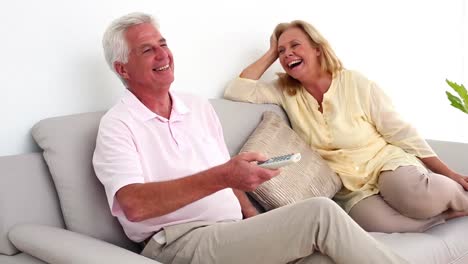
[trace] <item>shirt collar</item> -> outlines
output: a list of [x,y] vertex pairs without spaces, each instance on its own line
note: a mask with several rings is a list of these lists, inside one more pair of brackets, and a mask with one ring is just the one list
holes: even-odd
[[[168,121],[168,119],[158,115],[146,107],[133,93],[126,89],[122,98],[122,103],[126,105],[135,117],[144,122],[152,119],[156,118],[162,121]],[[169,94],[172,100],[172,104],[171,115],[169,120],[172,121],[178,120],[180,117],[190,112],[189,108],[186,105],[180,97],[169,91]]]

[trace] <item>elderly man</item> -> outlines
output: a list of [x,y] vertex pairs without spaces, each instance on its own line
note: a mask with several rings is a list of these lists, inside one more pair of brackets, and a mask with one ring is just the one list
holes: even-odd
[[[111,212],[120,222],[127,236],[135,242],[146,242],[143,255],[165,263],[294,263],[407,263],[366,233],[329,199],[315,198],[258,215],[243,191],[253,190],[259,185],[277,175],[280,171],[261,168],[251,161],[266,160],[260,153],[244,153],[230,159],[223,137],[222,128],[212,107],[207,100],[170,91],[174,76],[174,60],[168,45],[151,16],[140,13],[133,13],[115,20],[106,31],[103,41],[106,60],[127,88],[123,97],[101,120],[93,162],[96,173],[105,188]],[[320,252],[329,257],[318,254],[313,252]]]

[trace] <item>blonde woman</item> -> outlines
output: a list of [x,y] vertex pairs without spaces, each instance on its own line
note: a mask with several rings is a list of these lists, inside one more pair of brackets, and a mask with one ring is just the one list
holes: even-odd
[[[293,129],[312,147],[316,149],[341,178],[344,187],[334,198],[366,231],[389,232],[421,232],[448,219],[468,215],[468,178],[453,171],[440,160],[426,142],[410,124],[406,123],[394,109],[390,100],[376,84],[357,72],[345,69],[326,39],[309,23],[299,20],[277,25],[270,40],[270,49],[259,59],[242,71],[239,77],[232,81],[224,92],[227,99],[257,103],[271,103],[281,105],[289,116]],[[270,84],[258,80],[277,58],[285,71]]]

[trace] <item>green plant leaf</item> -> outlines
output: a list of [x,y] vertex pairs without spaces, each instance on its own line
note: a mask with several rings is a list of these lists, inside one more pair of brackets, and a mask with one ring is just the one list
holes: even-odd
[[460,98],[454,95],[447,91],[446,92],[447,97],[451,103],[452,106],[468,114],[468,92],[464,86],[463,85],[463,84],[459,85],[446,79],[446,83],[460,96]]
[[457,97],[450,93],[451,92],[446,91],[447,98],[448,98],[451,103],[451,105],[460,110],[466,113],[468,113],[468,112],[465,108],[460,98]]
[[464,112],[467,113],[468,111],[468,92],[466,88],[465,88],[463,84],[459,85],[446,79],[447,84],[459,95],[462,102],[460,102],[462,105],[464,109]]

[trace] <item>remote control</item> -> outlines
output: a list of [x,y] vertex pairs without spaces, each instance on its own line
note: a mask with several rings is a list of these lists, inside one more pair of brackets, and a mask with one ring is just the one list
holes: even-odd
[[289,154],[281,156],[274,157],[262,162],[259,162],[256,164],[263,168],[271,169],[275,169],[294,163],[298,162],[301,158],[301,154],[299,153],[292,153],[294,154]]

